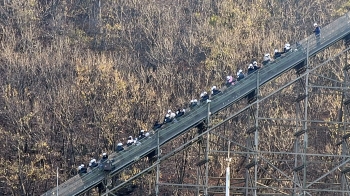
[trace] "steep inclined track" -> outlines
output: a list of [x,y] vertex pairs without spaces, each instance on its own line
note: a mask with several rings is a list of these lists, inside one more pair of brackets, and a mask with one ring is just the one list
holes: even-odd
[[[210,104],[210,112],[214,114],[234,103],[240,100],[260,86],[290,70],[299,64],[307,60],[307,55],[312,56],[322,51],[340,40],[350,36],[350,12],[326,26],[322,28],[322,32],[320,42],[317,46],[314,34],[292,46],[293,52],[290,52],[285,56],[265,66],[261,69],[245,78],[219,95],[215,96]],[[113,153],[110,157],[114,159],[113,165],[116,166],[114,170],[108,173],[96,168],[89,173],[81,177],[79,175],[75,176],[58,186],[58,195],[66,195],[68,196],[81,194],[94,187],[103,181],[108,174],[112,175],[131,165],[136,161],[156,149],[158,144],[157,137],[154,136],[144,141],[143,140],[141,145],[132,147],[127,150],[117,154]],[[174,138],[181,135],[199,123],[208,116],[208,105],[204,104],[189,112],[177,122],[169,125],[159,131],[159,145],[163,145]],[[56,187],[43,194],[44,195],[56,195],[57,191]]]

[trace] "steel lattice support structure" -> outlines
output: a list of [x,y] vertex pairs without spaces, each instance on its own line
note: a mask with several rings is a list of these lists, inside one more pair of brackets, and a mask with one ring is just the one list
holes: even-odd
[[[347,174],[350,170],[349,163],[350,159],[348,146],[350,113],[350,89],[349,67],[348,62],[344,63],[344,55],[347,55],[349,48],[348,39],[345,40],[345,49],[338,45],[329,50],[341,51],[334,55],[327,51],[317,56],[309,56],[309,46],[313,48],[317,44],[315,38],[307,39],[307,47],[295,49],[303,51],[308,57],[282,76],[289,78],[281,82],[276,79],[269,81],[270,85],[260,86],[259,72],[251,80],[255,79],[257,88],[243,99],[233,104],[212,116],[210,109],[211,101],[207,102],[207,118],[190,131],[186,140],[177,139],[177,147],[171,144],[157,147],[158,152],[164,151],[161,156],[157,156],[155,161],[142,169],[135,175],[124,182],[107,191],[105,195],[114,195],[119,188],[141,176],[147,176],[147,179],[155,179],[153,185],[149,191],[152,195],[225,195],[225,178],[226,158],[230,158],[230,195],[349,195],[349,186]],[[333,104],[326,106],[319,106],[319,100],[334,94]],[[182,152],[186,159],[182,164],[179,160],[182,156],[176,155]],[[337,113],[340,107],[341,116],[331,116],[330,112]],[[155,169],[155,173],[148,175],[148,172]]]
[[[305,94],[298,94],[294,103],[296,107],[295,114],[296,118],[289,121],[295,121],[294,134],[294,152],[288,153],[294,157],[291,172],[287,172],[280,169],[278,165],[273,164],[273,161],[267,159],[265,154],[281,154],[278,152],[272,152],[260,151],[258,147],[259,141],[264,139],[261,135],[265,130],[259,127],[260,121],[271,120],[259,116],[259,97],[253,104],[241,109],[239,113],[247,112],[248,118],[251,123],[244,132],[246,135],[246,143],[241,145],[237,145],[238,141],[232,140],[224,134],[220,136],[220,132],[215,132],[215,129],[219,129],[219,125],[211,126],[208,124],[204,125],[206,131],[200,131],[201,136],[197,138],[199,142],[199,157],[203,157],[196,164],[198,169],[197,184],[159,183],[158,179],[156,185],[156,195],[160,195],[158,186],[165,186],[177,188],[195,189],[196,195],[222,195],[221,191],[214,192],[209,190],[214,189],[218,190],[223,189],[223,185],[219,186],[215,186],[210,182],[208,170],[212,161],[209,157],[214,152],[224,155],[228,150],[234,155],[245,155],[243,166],[246,174],[241,177],[244,181],[244,186],[239,186],[231,185],[232,192],[236,191],[236,195],[243,194],[241,195],[282,194],[287,194],[292,193],[295,195],[312,195],[316,192],[321,192],[325,195],[339,195],[337,194],[347,195],[348,188],[347,177],[346,178],[348,157],[347,140],[346,133],[342,138],[342,142],[343,154],[339,157],[343,160],[340,164],[336,164],[330,169],[318,178],[314,179],[308,179],[308,168],[307,158],[311,156],[328,157],[332,157],[332,155],[312,154],[307,151],[307,144],[305,139],[308,129],[308,123],[317,122],[317,120],[308,119],[307,111],[308,103],[306,98],[308,97],[307,82],[300,84],[300,78],[295,81],[300,91],[302,88]],[[263,167],[262,162],[274,169],[288,180],[291,186],[284,188],[266,185],[262,182],[269,176],[259,176]],[[331,173],[336,171],[341,168],[342,179],[341,183],[342,189],[338,191],[336,190],[327,190],[319,188],[309,188]],[[224,138],[244,150],[239,151],[234,148],[230,149],[215,149],[209,145],[212,137],[208,136],[208,132],[212,136]],[[344,122],[342,127],[346,130],[348,126],[349,109],[347,104],[348,96],[344,97]],[[161,162],[156,164],[157,170],[157,180],[161,171],[159,170]],[[277,175],[270,178],[278,182],[279,178]],[[308,73],[304,73],[298,77],[305,77]],[[232,182],[239,178],[232,176]],[[349,87],[345,85],[341,89],[345,90]],[[341,122],[330,122],[329,123],[338,124]],[[335,181],[326,185],[328,185],[337,183]],[[287,119],[278,119],[282,121]],[[336,159],[337,155],[332,158]]]
[[[316,178],[309,178],[310,173],[309,171],[315,164],[314,157],[333,157],[330,159],[336,159],[341,157],[345,160],[348,160],[348,154],[344,155],[316,154],[308,152],[308,134],[310,125],[321,121],[309,119],[308,108],[311,106],[308,100],[310,88],[314,86],[309,84],[309,75],[313,72],[308,70],[307,62],[302,62],[300,67],[296,71],[297,78],[294,83],[297,90],[294,101],[295,107],[295,119],[277,119],[280,120],[287,120],[294,121],[296,126],[292,129],[294,130],[293,151],[288,154],[291,155],[293,163],[289,169],[290,171],[286,172],[281,169],[271,161],[266,158],[263,154],[282,154],[278,152],[263,152],[258,148],[259,144],[259,140],[265,139],[260,136],[264,129],[259,126],[261,120],[278,120],[276,119],[269,119],[259,116],[259,95],[244,109],[241,111],[246,111],[250,124],[248,124],[244,132],[246,136],[245,144],[239,144],[238,147],[245,150],[237,151],[230,149],[223,150],[217,149],[212,149],[204,152],[212,152],[221,153],[223,157],[229,151],[233,154],[240,155],[244,154],[244,161],[243,166],[245,171],[241,178],[244,180],[244,186],[235,186],[231,184],[231,188],[232,192],[236,191],[236,195],[260,195],[267,194],[271,195],[275,194],[309,195],[319,194],[328,195],[336,195],[341,194],[345,196],[347,189],[347,184],[342,186],[346,188],[342,190],[318,188],[310,188],[315,185],[326,186],[340,186],[336,181],[326,183],[320,181],[324,178],[335,173],[346,165],[348,161],[345,161],[339,164],[333,164],[331,168],[320,176]],[[285,177],[284,181],[289,181],[290,187],[283,188],[265,185],[262,182],[269,176],[258,176],[264,166],[262,162],[279,172],[279,175]],[[202,184],[198,184],[197,188],[202,186],[218,190],[223,189],[223,185],[217,186]],[[223,193],[219,191],[205,194],[205,187],[203,191],[198,191],[198,195],[212,195],[222,195]],[[231,139],[225,135],[219,136],[235,144],[240,142]],[[201,177],[202,182],[208,183],[208,180],[202,180],[208,178],[206,171],[206,174]],[[221,134],[210,129],[210,133],[215,137]],[[206,164],[210,164],[211,159],[203,159],[202,163]],[[342,85],[337,88],[344,90],[349,87]],[[277,175],[271,178],[278,182],[279,178]],[[335,124],[339,124],[340,122],[333,121],[326,123]],[[230,181],[234,182],[237,178],[233,177]],[[321,86],[317,88],[327,88],[327,86]],[[344,119],[348,114],[344,111]],[[308,162],[308,157],[311,157],[310,164]],[[346,121],[344,127],[348,126]],[[176,185],[180,187],[185,185]],[[190,185],[195,187],[197,185]],[[340,172],[345,175],[344,172]]]
[[[344,122],[339,126],[342,130],[343,135],[340,142],[338,144],[341,148],[341,153],[343,156],[341,162],[344,163],[350,158],[346,157],[349,155],[349,146],[348,141],[350,137],[349,127],[350,115],[350,95],[349,91],[350,85],[350,78],[349,74],[350,66],[348,59],[349,52],[346,52],[346,64],[343,69],[344,75],[343,93],[342,96],[342,105],[340,111],[341,115],[340,116],[340,121]],[[341,186],[343,191],[342,196],[349,195],[350,195],[349,183],[349,179],[347,175],[350,170],[350,168],[344,165],[341,169]],[[345,43],[346,47],[350,47],[350,37],[345,38]]]

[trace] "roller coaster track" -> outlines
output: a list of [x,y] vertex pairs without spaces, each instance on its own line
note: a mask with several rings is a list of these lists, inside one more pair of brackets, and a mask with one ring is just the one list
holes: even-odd
[[58,191],[56,187],[43,194],[43,196],[50,195],[78,195],[84,193],[104,181],[107,176],[113,176],[133,164],[141,158],[146,156],[158,147],[163,145],[175,138],[183,134],[200,123],[207,118],[209,110],[212,115],[222,110],[246,97],[249,93],[254,92],[257,88],[278,77],[292,69],[296,69],[301,65],[306,62],[308,58],[328,48],[337,42],[343,39],[349,39],[350,33],[350,12],[322,28],[322,32],[319,44],[313,34],[296,44],[292,45],[292,51],[287,53],[284,57],[278,59],[273,62],[266,65],[257,72],[254,72],[220,94],[212,98],[210,104],[203,104],[188,112],[176,122],[168,125],[161,129],[158,129],[159,141],[157,137],[152,137],[142,141],[140,145],[132,147],[122,152],[110,154],[110,157],[113,161],[114,169],[110,173],[97,168],[82,176],[77,175],[66,181],[58,186]]

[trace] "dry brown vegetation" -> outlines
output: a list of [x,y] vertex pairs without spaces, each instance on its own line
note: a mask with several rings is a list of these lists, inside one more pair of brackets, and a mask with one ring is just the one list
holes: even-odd
[[[59,166],[61,182],[74,175],[76,166],[92,157],[97,157],[104,151],[111,152],[119,141],[125,142],[126,135],[134,135],[141,129],[147,129],[169,109],[176,109],[185,105],[191,98],[197,98],[202,89],[209,91],[210,85],[220,85],[226,75],[235,73],[237,69],[244,68],[254,58],[259,60],[263,53],[271,52],[275,47],[280,48],[287,42],[293,43],[312,33],[312,25],[315,20],[322,25],[328,23],[346,11],[339,9],[348,1],[344,0],[329,1],[325,0],[306,1],[292,0],[279,1],[275,0],[201,1],[195,0],[182,1],[154,0],[109,0],[101,1],[101,8],[98,0],[65,0],[61,1],[47,0],[5,0],[0,2],[0,51],[0,107],[0,195],[38,195],[55,185],[55,170]],[[323,99],[319,102],[321,107],[327,106],[329,99]],[[282,148],[289,144],[290,140],[278,144]]]

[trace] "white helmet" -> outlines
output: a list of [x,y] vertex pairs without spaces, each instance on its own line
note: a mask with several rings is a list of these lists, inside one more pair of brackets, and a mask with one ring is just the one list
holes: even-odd
[[241,75],[239,74],[241,73],[237,73],[237,76]]
[[229,76],[227,76],[226,79],[229,80],[232,78]]
[[122,146],[123,144],[122,143],[118,143],[118,146]]
[[207,92],[205,91],[202,93],[205,95],[207,95]]
[[80,166],[78,166],[78,170],[79,170],[83,167]]
[[105,156],[108,154],[104,153],[101,155]]
[[190,102],[193,103],[194,102],[193,98]]
[[200,97],[203,97],[204,95],[204,93],[202,93],[201,92]]
[[185,112],[185,109],[181,110],[184,112]]
[[141,133],[145,132],[143,131],[145,130],[141,130]]
[[255,67],[252,65],[254,64],[249,64],[248,69],[251,68]]
[[264,55],[264,61],[266,61],[270,60],[270,54],[268,53]]
[[195,102],[198,102],[197,99],[192,100]]
[[274,52],[277,53],[278,51],[278,49],[275,49]]
[[240,69],[239,72],[240,74],[242,71],[242,69]]
[[168,114],[166,114],[166,117],[170,117],[170,115]]
[[84,164],[81,164],[81,168],[84,168]]
[[171,110],[168,110],[168,113],[171,113]]
[[216,86],[214,86],[213,85],[212,90],[216,89]]
[[314,27],[317,27],[319,25],[316,23],[314,23]]
[[255,61],[254,60],[253,65],[257,65],[257,61]]
[[145,135],[145,137],[148,137],[149,135],[148,131]]
[[290,44],[288,43],[286,44],[285,45],[285,49],[289,50],[290,48]]
[[90,162],[90,164],[94,162],[94,160],[93,158]]

